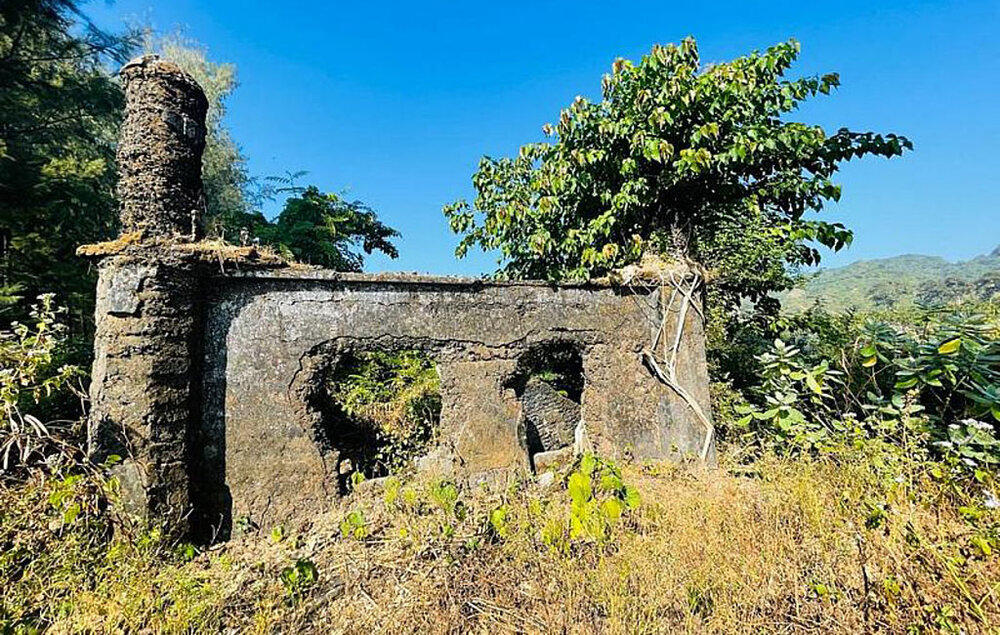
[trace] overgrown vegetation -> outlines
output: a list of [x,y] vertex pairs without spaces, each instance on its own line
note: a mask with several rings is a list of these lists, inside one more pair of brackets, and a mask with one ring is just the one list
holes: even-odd
[[[393,258],[397,253],[392,241],[399,233],[379,221],[375,212],[361,202],[293,183],[302,173],[260,179],[248,173],[247,158],[225,125],[226,102],[238,85],[235,65],[212,62],[204,46],[176,34],[164,36],[137,30],[111,34],[88,21],[81,2],[73,0],[13,0],[0,6],[0,178],[0,316],[4,324],[27,317],[33,297],[53,292],[68,309],[64,321],[78,340],[76,362],[86,365],[89,356],[96,275],[86,260],[74,256],[80,245],[113,239],[118,232],[115,149],[124,99],[116,71],[125,61],[142,50],[163,55],[196,78],[208,97],[207,135],[203,166],[205,193],[204,222],[210,236],[236,244],[257,241],[274,246],[288,258],[342,270],[361,271],[365,254],[378,250]],[[267,219],[260,210],[266,200],[285,199],[277,219]]]
[[[782,320],[762,329],[752,323],[742,325],[745,331],[757,331],[736,347],[716,352],[717,376],[725,376],[726,364],[740,364],[744,373],[748,357],[756,353],[753,373],[764,381],[746,387],[733,408],[740,416],[728,433],[747,444],[791,453],[821,450],[831,439],[848,436],[914,448],[940,456],[950,455],[975,468],[995,469],[1000,462],[1000,436],[995,432],[1000,419],[1000,327],[995,306],[959,306],[863,316],[855,314],[831,315],[819,310]],[[774,336],[773,344],[765,345],[768,335]]]
[[[0,331],[0,402],[3,408],[3,420],[0,424],[0,476],[25,469],[40,463],[53,470],[67,460],[78,459],[79,449],[71,442],[81,436],[75,429],[80,425],[83,373],[77,366],[62,363],[60,357],[64,354],[67,327],[57,320],[57,313],[66,311],[53,306],[53,295],[42,295],[31,309],[28,323],[13,323],[10,330]],[[75,413],[74,419],[55,419],[51,416],[55,413]],[[68,407],[65,399],[76,399],[76,408]]]
[[86,263],[73,255],[77,245],[111,238],[117,224],[115,146],[123,105],[121,89],[104,66],[126,62],[138,42],[136,33],[113,34],[100,30],[83,18],[78,3],[71,0],[13,0],[0,5],[0,137],[0,295],[27,298],[6,312],[7,319],[26,319],[32,299],[43,293],[55,293],[68,308],[68,325],[77,333],[87,333],[93,309],[93,293],[96,277]]
[[58,632],[151,631],[169,633],[236,631],[243,632],[447,633],[501,630],[532,633],[777,632],[991,633],[1000,622],[998,543],[1000,519],[994,481],[987,477],[968,488],[966,472],[951,463],[911,457],[895,444],[831,443],[821,455],[788,460],[767,453],[753,463],[751,477],[657,465],[614,466],[585,456],[548,489],[516,481],[500,486],[467,489],[445,481],[387,481],[382,489],[352,496],[306,528],[282,527],[203,552],[164,544],[155,529],[135,527],[111,535],[101,500],[115,496],[114,488],[98,477],[40,480],[21,488],[0,490],[0,576],[8,581],[0,603],[0,623],[11,633],[49,627]]
[[502,273],[511,277],[560,280],[592,277],[637,261],[644,252],[691,259],[711,270],[716,303],[732,306],[741,300],[766,301],[770,292],[791,288],[790,268],[820,261],[819,245],[838,250],[852,241],[852,232],[842,225],[805,216],[840,198],[840,187],[832,180],[842,162],[868,155],[894,157],[913,147],[905,137],[841,130],[829,135],[820,127],[785,119],[806,99],[829,93],[840,84],[837,73],[791,79],[786,78],[800,51],[794,40],[724,63],[702,65],[695,40],[688,38],[679,45],[656,46],[637,64],[619,58],[602,83],[602,100],[596,103],[580,97],[561,113],[558,123],[543,128],[550,141],[523,145],[517,158],[483,158],[472,180],[478,196],[471,205],[462,200],[444,208],[453,230],[462,235],[458,256],[475,246],[500,251]]
[[368,351],[348,355],[338,363],[328,380],[328,392],[333,408],[332,420],[325,423],[330,440],[353,463],[349,469],[356,470],[365,477],[376,477],[399,471],[409,466],[414,459],[424,454],[436,437],[441,411],[440,380],[435,363],[427,354],[415,349],[392,352]]
[[[440,412],[440,381],[432,359],[419,351],[357,352],[342,358],[328,379],[328,440],[342,452],[340,470],[356,491],[307,524],[255,529],[223,545],[170,543],[156,525],[122,515],[112,465],[90,466],[79,453],[80,370],[68,362],[73,344],[51,294],[29,307],[11,296],[48,288],[83,293],[85,275],[31,259],[98,236],[110,227],[112,148],[120,95],[100,61],[125,56],[133,41],[93,31],[71,35],[78,6],[63,0],[14,2],[0,8],[0,53],[13,62],[1,68],[0,177],[21,220],[2,219],[4,272],[0,304],[21,321],[0,331],[0,459],[0,634],[41,632],[654,633],[668,632],[995,633],[1000,629],[1000,434],[1000,306],[961,295],[936,309],[907,303],[875,312],[777,314],[768,294],[791,283],[796,266],[819,260],[811,240],[835,249],[851,241],[849,229],[804,216],[840,194],[832,179],[839,163],[856,155],[898,156],[910,143],[900,137],[823,130],[781,118],[803,100],[836,87],[837,76],[784,80],[799,51],[793,42],[705,69],[693,41],[655,49],[638,64],[617,61],[599,104],[578,99],[551,130],[552,144],[530,144],[517,159],[484,160],[476,177],[477,202],[448,208],[463,244],[501,249],[508,276],[590,277],[652,252],[702,261],[716,286],[708,314],[720,467],[608,461],[585,453],[562,470],[475,485],[413,476],[406,468],[433,443]],[[213,109],[206,166],[210,219],[217,232],[269,241],[302,260],[355,271],[374,249],[394,256],[393,233],[363,204],[284,181],[285,211],[272,223],[253,211],[251,185],[238,148],[221,125],[225,97],[235,86],[233,69],[211,64],[197,47],[169,39],[159,44],[208,85]],[[538,376],[577,401],[582,389],[582,359],[569,347],[540,348],[517,369],[518,381]],[[741,299],[756,300],[764,311],[735,311]],[[39,219],[55,229],[44,237],[29,225]],[[74,321],[84,301],[68,295]],[[93,117],[78,121],[72,115],[85,106]],[[76,213],[88,221],[71,229]]]

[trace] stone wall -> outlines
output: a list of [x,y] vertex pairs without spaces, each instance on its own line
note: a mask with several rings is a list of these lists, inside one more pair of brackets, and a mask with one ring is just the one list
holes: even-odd
[[[435,359],[441,377],[442,407],[439,445],[420,463],[426,470],[482,478],[511,469],[528,470],[530,464],[518,387],[518,362],[533,350],[553,343],[575,349],[582,356],[584,385],[580,401],[581,428],[593,449],[605,455],[644,458],[674,458],[698,452],[706,431],[687,406],[640,362],[640,349],[649,346],[662,320],[658,287],[631,289],[597,285],[562,286],[414,276],[341,274],[318,270],[287,270],[213,278],[207,297],[201,434],[194,480],[201,487],[196,503],[210,517],[246,517],[264,526],[337,495],[337,431],[330,431],[319,394],[324,376],[343,354],[368,350],[420,349]],[[702,329],[696,312],[691,311],[684,335],[681,374],[706,409],[708,400]]]
[[[324,394],[324,381],[345,355],[372,350],[420,349],[434,359],[441,377],[442,418],[436,444],[418,463],[420,469],[476,481],[532,470],[532,452],[557,451],[572,438],[575,450],[591,449],[608,456],[660,459],[710,455],[710,426],[694,410],[708,411],[708,382],[698,290],[694,293],[694,310],[681,312],[677,294],[655,285],[560,285],[390,274],[347,274],[269,261],[255,249],[197,241],[205,103],[196,83],[171,64],[146,56],[123,68],[128,99],[120,153],[123,236],[119,240],[80,249],[99,262],[95,347],[89,429],[91,456],[101,461],[116,453],[126,507],[184,533],[190,529],[206,540],[228,536],[236,518],[262,527],[322,508],[330,498],[340,495],[341,432]],[[582,375],[573,404],[530,386],[529,362],[553,351],[571,354]],[[676,354],[671,354],[678,384],[669,388],[642,359],[649,348],[677,341]],[[691,277],[682,269],[670,277],[685,287]]]

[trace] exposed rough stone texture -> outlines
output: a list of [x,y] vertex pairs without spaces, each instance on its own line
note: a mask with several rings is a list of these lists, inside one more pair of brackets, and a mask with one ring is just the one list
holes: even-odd
[[164,522],[171,531],[184,532],[191,507],[188,451],[197,382],[202,315],[200,306],[203,254],[196,249],[177,249],[179,238],[193,239],[202,202],[201,161],[204,145],[207,101],[197,82],[174,65],[148,55],[128,63],[121,71],[126,93],[126,109],[118,151],[121,216],[124,234],[118,241],[81,249],[81,253],[100,256],[96,311],[95,356],[92,373],[90,419],[88,424],[89,452],[98,462],[118,454],[123,460],[114,469],[122,484],[123,502],[129,511]]
[[[511,469],[530,469],[521,399],[510,386],[520,357],[543,342],[566,342],[582,352],[585,381],[579,412],[595,450],[607,455],[664,458],[698,452],[705,432],[682,400],[653,376],[638,358],[661,324],[659,288],[624,289],[608,286],[554,286],[538,283],[492,283],[476,280],[281,270],[215,278],[208,286],[204,362],[201,436],[194,444],[193,479],[199,489],[194,505],[204,519],[247,516],[262,526],[322,504],[337,492],[337,430],[331,430],[319,398],[323,376],[345,352],[372,349],[421,349],[433,356],[441,375],[442,404],[439,445],[420,464],[425,469],[474,477]],[[683,338],[677,372],[707,410],[707,379],[700,321],[693,310]],[[560,429],[557,443],[574,441]]]
[[574,459],[573,447],[565,447],[557,450],[536,453],[532,457],[532,461],[535,472],[538,473],[567,464]]
[[573,444],[575,430],[580,420],[580,405],[563,395],[543,380],[536,377],[527,382],[520,398],[525,420],[528,450],[532,452],[545,452],[559,449]]
[[147,55],[132,61],[120,69],[126,97],[125,113],[117,154],[119,169],[119,197],[122,205],[121,218],[124,232],[141,232],[148,236],[183,236],[197,238],[198,214],[204,207],[201,174],[201,162],[206,133],[205,120],[208,104],[203,92],[194,79],[172,63]]
[[182,519],[190,509],[188,490],[187,434],[192,407],[192,383],[197,374],[194,366],[200,317],[197,307],[200,283],[189,262],[152,254],[143,258],[120,256],[101,261],[97,294],[95,352],[91,389],[91,413],[88,430],[90,454],[100,462],[115,454],[124,459],[115,469],[122,483],[125,501],[131,512],[163,519],[173,526],[183,529]]
[[[437,445],[418,461],[419,468],[477,482],[503,483],[517,471],[550,464],[586,446],[604,455],[661,458],[703,454],[711,437],[693,407],[708,412],[708,387],[700,299],[683,311],[675,293],[644,283],[569,285],[396,275],[343,274],[287,265],[264,251],[194,240],[202,197],[200,174],[206,100],[195,82],[173,65],[147,56],[123,68],[128,107],[119,150],[123,235],[116,241],[81,248],[80,254],[100,259],[89,430],[90,452],[97,461],[117,453],[126,506],[183,532],[189,522],[201,538],[226,538],[238,517],[263,526],[319,509],[341,491],[343,433],[330,413],[323,383],[343,355],[371,349],[420,349],[435,359],[441,379],[441,417]],[[575,374],[573,401],[528,378],[539,357],[557,355],[568,352]],[[674,379],[673,388],[659,378],[649,350],[654,348]],[[669,279],[686,286],[689,273],[673,270]]]

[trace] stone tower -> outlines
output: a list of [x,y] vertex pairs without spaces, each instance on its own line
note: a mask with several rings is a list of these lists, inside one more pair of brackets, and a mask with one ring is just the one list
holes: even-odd
[[90,456],[99,463],[116,454],[121,459],[112,470],[121,482],[124,508],[131,513],[163,522],[171,531],[186,532],[190,503],[187,441],[193,425],[195,405],[194,388],[200,319],[198,263],[178,247],[199,237],[200,211],[203,207],[201,160],[204,147],[207,99],[195,80],[178,67],[155,56],[144,56],[125,65],[121,71],[127,103],[118,152],[122,235],[117,241],[80,250],[85,254],[99,257],[95,344],[88,437]]

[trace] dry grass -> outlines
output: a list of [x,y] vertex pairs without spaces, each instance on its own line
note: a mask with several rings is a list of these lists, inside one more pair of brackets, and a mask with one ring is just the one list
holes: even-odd
[[293,266],[270,246],[243,246],[233,245],[218,239],[206,239],[195,241],[189,241],[182,238],[146,238],[139,232],[125,233],[113,240],[99,243],[80,246],[76,252],[79,257],[96,258],[120,255],[155,255],[189,259],[222,266],[243,265],[269,268]]
[[[750,476],[658,466],[630,466],[625,477],[642,491],[643,506],[617,526],[612,542],[603,546],[576,540],[568,549],[551,548],[542,537],[544,527],[566,523],[569,506],[563,486],[546,490],[534,484],[460,493],[465,520],[433,495],[433,483],[409,483],[390,505],[376,487],[351,497],[314,522],[271,536],[269,531],[248,535],[182,564],[162,564],[132,543],[100,557],[106,568],[76,588],[63,588],[60,611],[50,611],[51,632],[464,633],[995,633],[1000,625],[1000,559],[988,547],[1000,526],[1000,513],[976,503],[977,485],[966,499],[947,477],[929,478],[925,464],[890,468],[865,456],[844,460],[762,460]],[[319,581],[292,599],[280,581],[281,570],[300,559],[316,563]],[[352,511],[363,512],[365,538],[343,538],[340,523]],[[6,590],[51,601],[42,581],[33,586],[21,582]],[[501,506],[508,512],[502,532],[490,528],[489,513]]]

